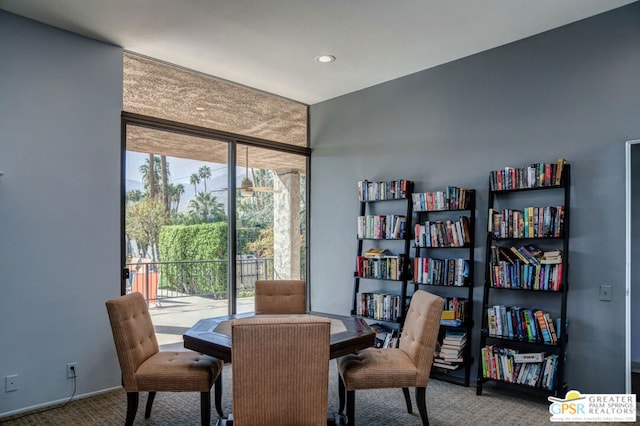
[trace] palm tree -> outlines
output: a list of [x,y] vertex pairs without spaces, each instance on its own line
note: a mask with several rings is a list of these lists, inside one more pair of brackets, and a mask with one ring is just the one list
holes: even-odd
[[158,184],[161,180],[160,171],[160,158],[156,157],[152,154],[149,154],[149,158],[147,159],[145,164],[142,164],[139,168],[140,173],[141,173],[144,186],[145,189],[149,195],[150,198],[155,198],[158,192]]
[[216,222],[221,221],[226,221],[226,215],[223,204],[217,200],[217,197],[212,195],[211,193],[199,192],[196,197],[190,200],[188,206],[190,215],[202,223]]
[[190,184],[194,185],[194,194],[198,195],[197,194],[197,184],[200,183],[200,178],[198,174],[197,173],[193,173],[190,177]]
[[171,201],[173,205],[171,211],[177,213],[181,197],[185,192],[185,188],[183,184],[178,184],[176,185],[170,184],[168,189],[170,196]]
[[160,158],[161,162],[161,173],[162,195],[162,200],[168,213],[170,210],[169,198],[169,193],[168,189],[169,185],[168,178],[170,174],[169,169],[169,165],[166,160],[166,156],[162,154]]
[[206,187],[207,179],[211,178],[212,174],[211,168],[206,165],[202,165],[198,170],[198,175],[204,182],[204,190],[205,194],[207,191]]

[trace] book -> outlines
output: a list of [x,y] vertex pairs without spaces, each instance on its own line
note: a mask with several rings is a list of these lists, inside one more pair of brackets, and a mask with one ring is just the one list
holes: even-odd
[[543,362],[545,354],[543,351],[539,353],[517,353],[513,355],[513,361],[517,363],[528,363]]
[[559,186],[562,182],[562,173],[565,165],[569,163],[563,158],[561,156],[557,161],[555,177],[554,184]]
[[455,370],[461,367],[461,365],[459,364],[448,364],[444,362],[440,361],[434,361],[432,365],[434,367],[450,370]]
[[363,256],[367,258],[382,258],[383,256],[388,254],[388,252],[386,249],[378,248],[370,248],[364,252]]

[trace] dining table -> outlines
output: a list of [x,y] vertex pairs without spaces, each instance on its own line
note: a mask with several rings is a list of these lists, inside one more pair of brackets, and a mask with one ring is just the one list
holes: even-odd
[[258,314],[251,312],[201,319],[183,334],[184,347],[191,350],[218,358],[226,362],[231,362],[232,347],[231,328],[232,321],[237,319],[263,316],[268,317],[278,317],[313,316],[331,319],[330,350],[330,359],[336,358],[374,345],[375,333],[369,326],[365,320],[359,317],[347,316],[311,311],[306,314]]

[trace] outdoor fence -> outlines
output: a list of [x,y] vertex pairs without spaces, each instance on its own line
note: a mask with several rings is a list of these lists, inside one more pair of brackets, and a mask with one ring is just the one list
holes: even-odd
[[[183,297],[195,295],[215,299],[228,299],[228,283],[227,260],[193,260],[191,261],[156,262],[128,263],[124,266],[130,269],[127,292],[139,292],[143,294],[148,303],[159,303],[162,299]],[[273,258],[268,258],[236,259],[236,283],[238,296],[249,296],[254,294],[256,279],[273,279]]]

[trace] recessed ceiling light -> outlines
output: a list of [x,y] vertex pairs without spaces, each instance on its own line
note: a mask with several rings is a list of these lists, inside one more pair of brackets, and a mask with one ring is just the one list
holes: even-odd
[[335,61],[336,59],[336,57],[332,55],[320,55],[315,58],[317,62],[324,63],[330,63]]

